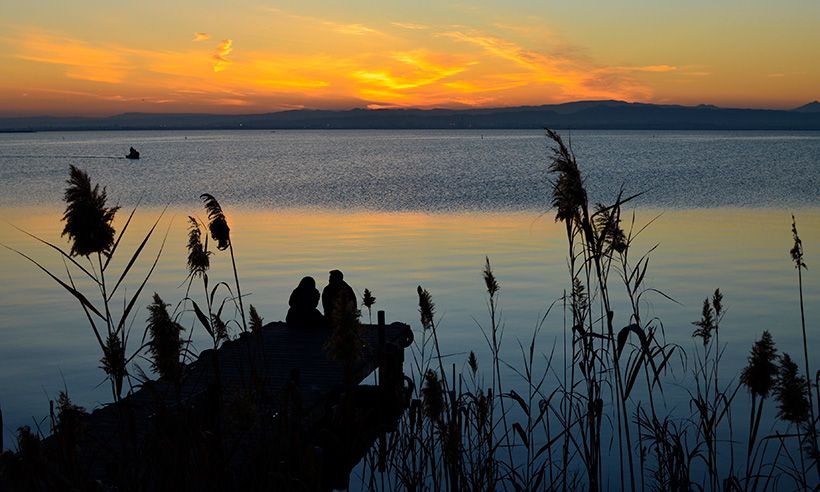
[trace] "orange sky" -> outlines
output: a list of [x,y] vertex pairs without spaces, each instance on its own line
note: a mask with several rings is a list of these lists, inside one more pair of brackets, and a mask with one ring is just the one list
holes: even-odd
[[584,99],[618,99],[643,102],[789,108],[820,98],[820,2],[813,0],[720,2],[720,6],[698,0],[679,5],[637,0],[598,5],[582,0],[570,3],[483,0],[464,4],[421,1],[409,5],[393,1],[218,2],[182,0],[172,3],[147,0],[134,5],[84,0],[2,3],[0,14],[0,115],[104,115],[129,111],[250,113],[296,108],[407,107],[479,107],[553,103]]

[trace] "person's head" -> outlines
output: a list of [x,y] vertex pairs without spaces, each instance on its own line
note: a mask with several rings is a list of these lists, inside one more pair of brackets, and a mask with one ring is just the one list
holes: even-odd
[[332,283],[337,283],[343,281],[343,273],[339,270],[331,270],[329,273],[329,282]]
[[305,276],[307,277],[303,277],[299,284],[298,288],[309,289],[315,289],[315,281],[312,277],[308,276]]

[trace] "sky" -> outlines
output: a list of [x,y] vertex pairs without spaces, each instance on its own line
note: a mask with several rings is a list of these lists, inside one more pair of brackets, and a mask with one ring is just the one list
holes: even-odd
[[418,1],[377,0],[315,1],[205,0],[143,1],[101,0],[5,0],[0,3],[0,116],[58,115],[96,116],[132,112],[254,113],[304,108],[343,109],[358,107],[466,108],[548,104],[579,100],[610,99],[652,103],[790,109],[820,98],[820,1],[701,0],[535,1],[526,0]]

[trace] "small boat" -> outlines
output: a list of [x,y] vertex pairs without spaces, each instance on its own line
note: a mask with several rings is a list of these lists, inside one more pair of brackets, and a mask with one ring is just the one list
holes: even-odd
[[135,160],[140,159],[140,154],[137,150],[132,147],[130,147],[130,149],[129,153],[125,156],[128,160],[129,159]]

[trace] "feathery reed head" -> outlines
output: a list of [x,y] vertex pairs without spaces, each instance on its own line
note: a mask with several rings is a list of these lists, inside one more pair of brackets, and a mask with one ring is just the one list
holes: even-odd
[[573,277],[572,281],[571,304],[574,319],[576,323],[582,323],[586,316],[587,310],[589,306],[589,299],[584,286],[580,279],[577,277]]
[[723,299],[723,295],[719,289],[716,289],[712,299],[712,304],[715,314],[716,322],[720,320],[723,309],[723,305],[722,303]]
[[477,357],[473,351],[470,351],[468,358],[468,365],[474,377],[477,375],[478,367]]
[[362,305],[369,309],[375,304],[376,298],[372,294],[370,290],[366,288],[363,293],[362,298]]
[[201,276],[205,274],[209,268],[210,264],[209,256],[213,253],[207,250],[207,246],[203,244],[201,231],[199,222],[196,218],[189,216],[189,222],[188,243],[187,247],[188,251],[187,264],[190,276]]
[[125,348],[119,336],[115,333],[110,333],[107,337],[103,349],[103,356],[101,359],[102,368],[107,375],[111,377],[116,387],[115,392],[118,396],[121,392],[121,388],[122,382],[126,374],[126,365]]
[[748,364],[743,370],[741,376],[741,383],[745,385],[753,395],[759,396],[766,399],[776,382],[778,370],[776,363],[777,351],[772,336],[768,331],[764,331],[760,339],[754,343],[748,359]]
[[548,169],[549,173],[558,175],[553,184],[552,206],[557,209],[555,221],[573,221],[580,217],[582,207],[586,201],[586,193],[580,171],[573,154],[564,143],[560,135],[552,130],[546,129],[546,134],[556,145],[552,150],[551,162]]
[[114,243],[115,231],[111,224],[119,207],[106,207],[107,193],[104,187],[101,191],[98,183],[92,187],[88,173],[70,165],[70,175],[64,195],[64,200],[67,204],[62,220],[66,222],[61,235],[67,235],[72,242],[70,253],[73,256],[88,256],[94,253],[108,254]]
[[422,327],[426,330],[434,327],[434,322],[435,306],[432,300],[430,293],[425,289],[418,285],[417,290],[419,298],[419,310]]
[[790,252],[791,257],[797,269],[801,268],[806,269],[807,267],[803,259],[804,258],[803,251],[802,241],[799,236],[796,225],[796,221],[794,215],[792,215],[792,232],[793,236],[794,244]]
[[781,358],[779,374],[774,392],[779,404],[779,408],[778,417],[785,421],[798,424],[806,422],[809,416],[809,403],[805,391],[807,383],[805,378],[800,374],[797,365],[786,352]]
[[698,327],[693,333],[693,337],[698,337],[702,338],[704,346],[708,345],[711,339],[715,326],[714,311],[709,299],[707,298],[703,301],[702,315],[701,319],[691,323]]
[[180,335],[184,328],[171,318],[167,310],[167,306],[157,293],[153,293],[153,303],[148,306],[149,314],[147,327],[150,335],[148,351],[151,357],[153,371],[157,372],[162,379],[177,380],[181,372],[180,357],[183,343]]
[[619,203],[613,206],[606,206],[600,203],[596,205],[596,209],[594,222],[597,234],[600,239],[601,247],[609,250],[613,250],[619,253],[623,253],[628,247],[626,236],[620,225],[621,221],[620,215],[621,209]]
[[500,290],[500,286],[495,277],[488,256],[485,256],[485,267],[482,273],[485,283],[486,289],[491,298],[495,297],[495,294]]
[[209,229],[213,240],[217,242],[217,249],[224,250],[230,246],[230,230],[225,216],[217,200],[211,194],[203,193],[200,197],[203,201],[208,214],[209,222]]
[[250,324],[251,332],[255,334],[261,334],[262,329],[263,325],[263,318],[258,315],[256,308],[252,305],[250,305]]

